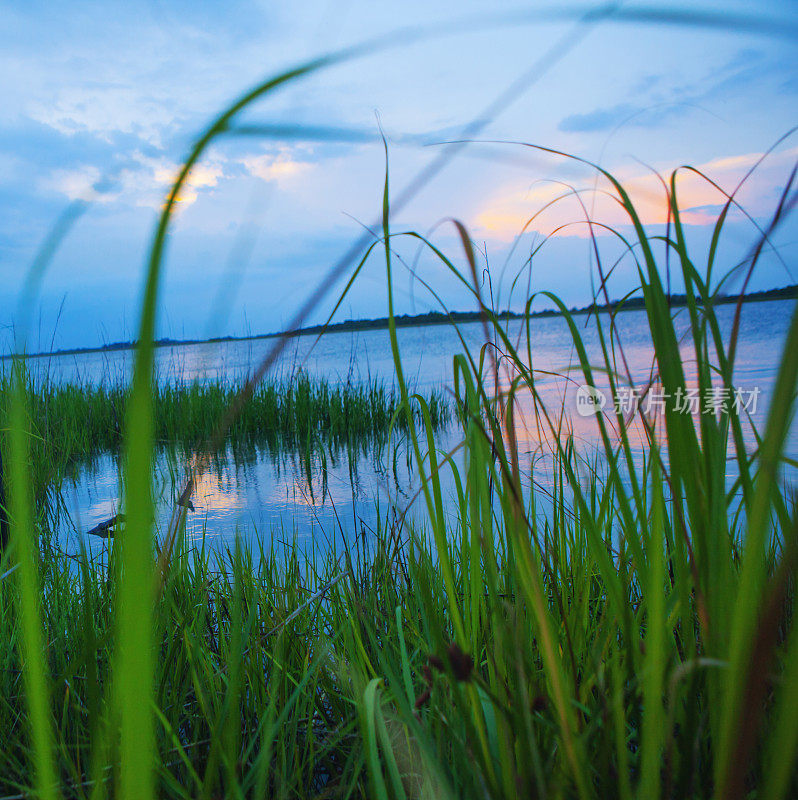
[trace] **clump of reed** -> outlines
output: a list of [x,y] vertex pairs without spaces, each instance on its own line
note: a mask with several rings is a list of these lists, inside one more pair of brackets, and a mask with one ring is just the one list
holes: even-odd
[[[234,446],[258,445],[276,452],[290,449],[335,451],[355,447],[379,447],[387,440],[393,423],[398,432],[406,429],[406,416],[396,414],[400,399],[398,389],[375,380],[337,384],[299,372],[294,378],[261,382],[225,433],[225,441]],[[38,493],[58,483],[73,469],[104,452],[118,453],[125,440],[125,409],[129,399],[129,388],[120,383],[59,382],[54,379],[39,381],[29,374],[23,378],[26,408],[31,432],[30,443]],[[185,383],[172,381],[153,385],[152,394],[155,440],[163,445],[188,450],[198,447],[212,437],[221,419],[241,388],[234,383],[222,381]],[[450,404],[442,391],[430,390],[425,397],[435,428],[448,424]],[[8,373],[0,378],[0,430],[6,430],[12,393],[13,378]],[[0,447],[5,441],[0,433]]]
[[[153,614],[156,675],[152,711],[157,708],[158,796],[215,797],[233,792],[243,765],[248,776],[240,788],[248,796],[301,796],[364,784],[356,711],[357,692],[346,667],[348,645],[341,642],[340,632],[379,622],[382,598],[396,605],[409,589],[405,583],[394,584],[394,567],[383,548],[375,547],[367,561],[355,550],[340,564],[331,550],[311,555],[296,546],[278,544],[288,530],[250,549],[222,553],[178,547],[165,572]],[[118,608],[119,548],[112,549],[107,569],[100,570],[85,557],[79,563],[49,548],[45,539],[37,570],[44,594],[42,632],[46,644],[42,654],[51,698],[58,708],[55,733],[59,794],[73,798],[112,793],[117,777],[109,767],[118,757],[117,719],[109,714]],[[0,650],[2,702],[0,706],[0,795],[15,795],[30,785],[30,730],[25,713],[24,662],[13,642],[19,631],[20,589],[12,579],[0,581],[0,623],[9,636]]]

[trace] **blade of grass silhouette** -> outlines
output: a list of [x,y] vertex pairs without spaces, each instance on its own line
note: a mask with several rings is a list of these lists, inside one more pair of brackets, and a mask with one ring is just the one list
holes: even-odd
[[[598,22],[611,15],[617,7],[613,4],[598,11],[592,10],[584,14],[574,27],[561,37],[520,76],[511,82],[463,131],[463,139],[446,145],[442,151],[410,181],[391,203],[391,213],[395,214],[403,208],[466,146],[468,137],[475,135],[574,48]],[[310,314],[334,287],[356,258],[370,243],[371,235],[366,233],[359,237],[337,262],[328,270],[324,278],[292,318],[286,331],[290,332],[300,327]],[[249,398],[255,386],[269,370],[285,346],[288,337],[282,337],[270,349],[221,421],[217,433],[202,451],[215,452],[220,447],[229,426]],[[207,145],[218,132],[212,128],[198,143],[191,165],[197,160]],[[241,101],[225,116],[225,122],[217,128],[219,133],[226,128],[228,119],[258,96],[260,92]],[[167,542],[173,541],[184,513],[177,512],[170,524]],[[197,460],[188,470],[190,476],[202,470],[202,460]],[[179,190],[188,171],[184,170],[175,186]],[[373,224],[378,228],[379,220]]]
[[[20,592],[22,624],[22,661],[33,748],[33,775],[38,795],[45,800],[60,797],[54,762],[52,726],[49,708],[50,688],[46,665],[41,616],[37,550],[38,538],[34,523],[33,504],[27,472],[29,460],[29,436],[21,378],[18,373],[15,383],[15,388],[10,417],[10,454],[8,471],[11,518],[11,537],[15,556],[19,566],[17,578]],[[15,371],[19,373],[19,362]]]
[[15,344],[17,355],[23,355],[27,349],[27,338],[35,301],[47,269],[58,249],[74,226],[89,207],[89,202],[82,200],[77,200],[67,206],[53,225],[39,248],[33,261],[26,274],[22,290],[18,302],[15,330],[21,337]]
[[757,475],[737,598],[733,610],[729,655],[730,669],[723,707],[721,737],[716,765],[716,779],[721,797],[731,785],[738,773],[733,758],[735,752],[736,730],[749,711],[744,706],[744,690],[756,622],[760,609],[760,591],[765,579],[762,551],[777,484],[779,467],[798,381],[798,359],[787,356],[798,348],[798,308],[793,315],[769,411],[767,428],[760,455],[760,468]]
[[[120,796],[129,800],[149,800],[153,794],[154,734],[151,708],[153,660],[152,647],[152,603],[154,598],[152,521],[153,505],[151,490],[154,438],[152,413],[153,347],[159,283],[171,215],[190,172],[210,143],[223,131],[238,112],[273,89],[335,61],[334,57],[323,57],[281,74],[246,94],[218,117],[196,144],[181,170],[168,197],[155,233],[146,273],[137,351],[126,417],[125,494],[128,526],[121,545],[121,562],[124,566],[119,587],[117,628],[118,649],[114,671],[114,704],[120,719]],[[174,537],[170,535],[167,546],[161,550],[170,553]],[[193,481],[183,493],[193,488]],[[154,574],[164,575],[162,568]]]
[[216,335],[223,336],[236,296],[239,291],[247,268],[251,261],[257,242],[259,231],[254,219],[256,204],[262,214],[272,196],[270,191],[256,201],[254,195],[250,201],[250,207],[247,220],[239,228],[229,252],[223,272],[206,318],[204,339],[209,339]]
[[[377,143],[381,141],[379,132],[365,128],[348,128],[318,125],[287,125],[264,123],[249,123],[251,124],[231,126],[227,129],[226,135],[231,136],[254,137],[268,139],[311,141],[325,143],[350,143],[354,144]],[[421,146],[426,146],[432,143],[431,136],[399,133],[390,136],[391,143]]]
[[[43,654],[37,550],[38,542],[34,527],[33,502],[28,472],[29,454],[29,429],[21,363],[15,359],[13,365],[13,389],[10,419],[10,442],[8,475],[11,516],[10,534],[19,570],[18,579],[22,604],[23,631],[21,645],[24,653],[23,668],[33,744],[34,775],[39,795],[45,800],[59,796],[54,762],[51,720],[48,712],[50,693],[49,679]],[[28,329],[35,299],[46,269],[60,244],[88,206],[84,201],[76,201],[68,206],[59,218],[40,247],[26,276],[18,306],[16,351],[26,353]]]
[[[161,258],[166,234],[164,225],[163,238],[156,260],[155,281],[148,278],[147,289],[147,301],[142,318],[142,327],[145,333],[141,338],[140,352],[141,360],[137,368],[138,380],[134,381],[134,390],[143,386],[145,390],[149,389],[149,383],[151,376],[151,351],[148,356],[147,349],[151,348],[152,330],[153,325],[148,329],[146,323],[153,321],[157,286],[157,273],[161,265]],[[148,428],[151,422],[146,403],[131,402],[130,419],[137,424],[131,427],[130,439],[141,433],[145,433],[143,448],[132,444],[129,448],[128,466],[130,472],[147,466],[147,460],[151,455],[151,438],[147,439]],[[126,673],[124,669],[120,670],[119,678],[129,699],[148,707],[144,701],[149,697],[149,690],[146,671],[152,665],[144,663],[146,669],[137,685],[145,687],[144,695],[134,695],[130,690],[136,683],[125,683],[125,677],[130,678],[130,670]],[[143,641],[146,650],[147,641],[146,632],[148,624],[147,619],[143,619],[138,629],[131,623],[128,630],[128,636],[124,638],[127,646]],[[132,763],[127,768],[127,774],[123,765],[123,794],[131,794],[136,788],[144,788],[145,794],[149,791],[146,777],[136,784],[130,777],[130,768],[136,765]],[[136,549],[130,552],[137,553],[136,558],[127,558],[126,569],[134,574],[138,571],[137,567],[146,561],[140,557],[148,548],[146,542],[138,542],[133,545]],[[136,731],[136,725],[131,723],[131,717],[125,717],[123,721],[123,756],[127,758],[132,733]],[[150,741],[147,725],[140,730],[143,737],[144,757],[137,762],[144,765],[146,774],[150,767],[147,758],[149,754]],[[151,502],[148,490],[144,483],[144,476],[136,486],[138,499],[143,500],[145,506]],[[140,604],[146,618],[149,614],[147,603],[147,590],[139,598],[129,593],[129,598],[134,598],[140,602],[143,596],[144,602]],[[718,14],[712,27],[723,27],[727,20],[721,25],[718,21],[722,19]],[[661,23],[666,15],[660,13],[655,19]],[[140,539],[144,540],[145,525],[142,525]],[[133,581],[138,580],[141,576],[131,578],[125,572],[125,577]],[[690,17],[694,24],[700,24],[694,15]],[[152,318],[148,317],[150,305],[153,310]],[[132,661],[132,657],[126,655],[124,658]],[[146,589],[146,583],[139,583]],[[342,273],[346,270],[347,266],[343,266]],[[130,668],[130,663],[125,662],[126,666]],[[647,12],[650,19],[652,12]],[[144,521],[143,513],[140,520]],[[188,170],[183,174],[188,175]],[[784,33],[783,27],[780,33]],[[396,202],[393,208],[397,208]]]
[[[458,608],[453,602],[456,594],[451,564],[448,557],[439,487],[437,480],[437,466],[432,462],[430,477],[426,475],[412,419],[408,419],[408,425],[421,477],[420,481],[428,509],[437,551],[444,577],[445,593],[454,625],[455,637],[465,642],[465,632]],[[566,741],[568,760],[581,796],[586,796],[587,786],[572,735],[574,724],[570,718],[568,702],[562,688],[563,677],[553,646],[551,624],[545,611],[539,582],[533,580],[532,594],[541,638],[544,643],[544,656],[557,699],[560,726]],[[387,172],[384,199],[383,225],[388,275],[390,335],[395,367],[405,410],[409,414],[410,405],[403,376],[393,317],[390,239]],[[491,450],[491,466],[497,460],[510,481],[511,491],[517,492],[513,477],[513,468],[508,466],[504,458],[497,459],[497,447],[502,444],[501,433],[496,429],[488,434],[477,419],[475,421]],[[469,238],[461,224],[455,223],[466,251],[472,278],[470,289],[474,293],[484,318],[489,311],[481,300],[475,265]],[[483,748],[485,743],[484,721],[477,713],[474,722]],[[431,458],[435,447],[430,439],[428,443],[428,453]],[[514,508],[517,518],[520,500],[516,493]],[[484,393],[484,386],[479,386],[487,406],[489,402]],[[445,262],[457,275],[458,271],[444,258]],[[434,495],[433,499],[429,486],[431,482]],[[494,414],[489,418],[494,425]]]

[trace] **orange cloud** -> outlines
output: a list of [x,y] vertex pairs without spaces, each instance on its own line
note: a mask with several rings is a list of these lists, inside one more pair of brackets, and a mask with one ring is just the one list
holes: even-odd
[[[588,237],[589,231],[582,203],[592,221],[613,227],[630,225],[629,217],[617,201],[614,187],[603,177],[595,184],[577,193],[561,183],[545,181],[523,186],[516,183],[504,186],[490,198],[475,216],[472,225],[475,233],[511,241],[527,226],[527,230],[549,235],[562,226],[566,226],[558,235]],[[726,200],[725,196],[706,179],[689,170],[679,170],[676,182],[676,194],[684,223],[691,225],[712,225],[717,217],[717,210]],[[785,170],[798,156],[798,147],[768,156],[747,182],[738,199],[748,212],[755,216],[772,212],[774,189],[784,184]],[[659,177],[651,172],[643,172],[642,168],[634,172],[620,173],[616,176],[631,199],[644,225],[664,224],[669,216],[666,192]],[[762,152],[717,158],[696,168],[727,191],[733,190],[745,175],[762,157]],[[673,166],[659,172],[668,183]]]
[[[220,163],[198,164],[193,167],[176,200],[177,202],[187,206],[195,202],[198,196],[197,189],[215,187],[224,175],[224,171]],[[155,182],[170,188],[176,177],[178,169],[176,165],[170,164],[156,168],[153,174]]]

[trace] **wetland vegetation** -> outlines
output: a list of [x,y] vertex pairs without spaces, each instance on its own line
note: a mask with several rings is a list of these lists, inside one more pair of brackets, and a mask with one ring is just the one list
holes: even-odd
[[[352,284],[368,257],[383,263],[388,291],[387,321],[397,389],[376,385],[337,387],[308,378],[249,389],[218,384],[157,387],[153,362],[159,284],[169,223],[190,171],[251,104],[280,84],[326,65],[322,60],[267,81],[226,109],[198,139],[162,210],[150,256],[132,382],[128,388],[35,385],[18,363],[2,387],[3,451],[11,538],[0,559],[0,797],[81,798],[516,798],[788,798],[798,791],[798,627],[795,622],[798,521],[788,444],[798,385],[798,315],[793,312],[778,364],[766,423],[748,449],[745,413],[729,403],[710,414],[608,409],[596,415],[599,452],[583,453],[565,408],[547,407],[541,395],[527,296],[522,350],[483,292],[479,259],[465,227],[456,226],[462,250],[446,255],[419,235],[393,231],[387,165],[379,235],[346,266]],[[154,452],[166,440],[207,457],[212,442],[264,434],[301,446],[303,441],[382,435],[393,428],[408,444],[418,483],[419,522],[389,509],[381,525],[342,547],[304,551],[273,532],[220,551],[185,539],[185,508],[156,536],[152,493]],[[700,392],[734,391],[739,316],[724,338],[715,310],[730,279],[751,277],[769,237],[795,205],[794,171],[755,249],[726,271],[716,261],[733,197],[717,213],[707,247],[688,246],[676,172],[663,182],[669,216],[666,234],[650,235],[621,181],[595,168],[626,217],[619,238],[639,280],[635,297],[651,337],[651,390],[684,395],[693,376]],[[468,287],[485,330],[482,346],[452,354],[453,397],[412,391],[403,368],[393,304],[396,241],[403,235],[423,243],[446,271]],[[59,553],[36,502],[42,488],[63,474],[70,462],[106,449],[120,450],[126,525],[101,562]],[[614,314],[575,318],[555,295],[546,296],[566,322],[576,358],[570,378],[591,387],[607,381],[613,394],[631,383]],[[541,463],[529,458],[517,411],[522,397],[533,402],[535,424],[551,458]],[[595,245],[596,303],[607,303],[612,268]],[[585,324],[594,326],[602,352],[589,361],[582,336]],[[684,286],[682,302],[673,305],[663,276],[675,272]],[[439,447],[441,424],[448,421],[458,432],[456,449]],[[444,472],[457,488],[449,497],[441,489]],[[688,319],[686,336],[677,335],[676,316]],[[271,350],[252,381],[269,372]],[[186,474],[184,494],[190,498],[194,474]]]
[[[538,415],[554,453],[550,512],[543,516],[515,434],[514,405],[522,392],[537,394],[535,373],[484,303],[487,348],[454,357],[456,425],[461,427],[463,459],[439,452],[434,441],[447,404],[439,398],[410,397],[392,325],[398,395],[377,387],[343,390],[310,381],[258,390],[231,427],[244,437],[270,418],[276,435],[303,436],[316,425],[348,435],[384,429],[397,410],[419,471],[427,524],[409,527],[396,515],[346,548],[308,554],[261,537],[257,546],[220,552],[185,544],[178,526],[155,546],[150,525],[128,512],[127,528],[102,569],[84,556],[77,566],[51,547],[29,504],[40,438],[58,439],[66,452],[88,454],[97,446],[126,447],[129,471],[142,436],[149,453],[161,437],[191,442],[208,435],[232,403],[233,388],[216,385],[122,390],[81,387],[34,391],[28,382],[6,387],[13,547],[3,555],[0,618],[3,631],[0,771],[6,796],[25,790],[35,776],[42,796],[98,797],[119,792],[136,764],[159,797],[334,797],[697,796],[786,797],[794,787],[795,707],[798,647],[793,611],[797,559],[794,495],[778,476],[796,395],[798,323],[793,317],[761,443],[754,453],[742,446],[743,417],[730,408],[718,416],[639,413],[649,435],[643,470],[634,463],[627,419],[597,416],[604,448],[600,462],[580,456],[564,417],[541,406]],[[713,299],[678,236],[671,241],[687,282],[691,345],[701,387],[733,386],[734,346],[719,337]],[[684,361],[650,241],[641,235],[641,287],[654,344],[657,380],[671,391],[686,387]],[[563,307],[587,384],[597,368],[621,382],[622,347],[600,316],[593,318],[606,345],[604,365],[588,363],[575,319]],[[495,396],[496,346],[514,375],[509,390]],[[459,490],[452,504],[440,492],[440,473],[451,470]],[[731,458],[738,476],[730,492],[724,477]],[[141,419],[130,410],[138,402],[150,409]],[[127,504],[137,492],[128,477]],[[137,536],[139,561],[129,553]]]

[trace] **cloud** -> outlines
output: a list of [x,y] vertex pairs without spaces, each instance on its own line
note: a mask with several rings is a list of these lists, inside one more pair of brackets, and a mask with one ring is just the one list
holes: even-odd
[[[574,191],[558,182],[538,182],[532,185],[508,184],[492,196],[475,215],[473,225],[475,233],[507,241],[514,239],[527,224],[527,230],[548,236],[560,227],[559,236],[590,236],[584,212]],[[771,155],[758,167],[737,198],[751,216],[760,217],[772,213],[778,193],[786,178],[786,172],[798,156],[798,148],[792,148]],[[714,224],[725,201],[724,195],[702,176],[688,170],[679,170],[676,191],[683,222],[688,225],[704,226]],[[653,173],[640,171],[616,175],[629,195],[644,225],[664,225],[668,218],[668,203],[660,178]],[[604,180],[595,192],[591,186],[579,193],[592,221],[615,228],[630,225],[629,217],[617,201],[612,187]],[[750,169],[759,162],[764,154],[757,152],[717,158],[698,166],[698,170],[727,191],[733,190]],[[676,165],[660,170],[661,175],[669,175]]]
[[699,80],[688,82],[666,81],[665,75],[650,75],[641,80],[632,92],[635,99],[618,103],[607,108],[598,108],[588,112],[571,114],[563,118],[558,125],[558,130],[567,133],[592,133],[609,131],[622,124],[636,127],[655,128],[670,118],[684,115],[688,112],[740,94],[773,78],[779,81],[782,93],[798,91],[798,80],[783,77],[785,69],[784,64],[767,58],[764,54],[754,50],[744,49],[739,51],[722,66]]
[[[84,165],[71,169],[56,169],[41,184],[43,190],[64,195],[71,200],[79,199],[100,203],[116,202],[137,207],[161,208],[168,191],[179,173],[180,165],[166,157],[146,155],[140,152],[137,152],[112,174],[103,175],[97,166]],[[201,192],[214,188],[228,176],[222,156],[214,155],[207,161],[196,165],[190,173],[177,200],[185,207],[194,203]]]
[[276,154],[266,154],[243,157],[240,162],[250,174],[265,181],[281,183],[308,170],[314,165],[310,161],[295,159],[288,148],[283,148]]
[[42,181],[42,187],[45,192],[54,192],[64,195],[70,200],[79,200],[104,202],[111,198],[107,195],[102,193],[95,188],[101,181],[101,172],[96,166],[85,165],[77,168],[56,170]]
[[599,109],[583,114],[573,114],[566,117],[559,123],[558,130],[565,132],[593,132],[607,130],[613,128],[624,120],[636,114],[640,109],[628,103],[622,103],[606,109]]
[[63,134],[70,135],[80,132],[92,133],[108,143],[118,134],[133,134],[153,145],[160,146],[165,129],[173,119],[173,115],[165,104],[129,86],[68,86],[60,88],[55,97],[46,102],[34,101],[28,104],[27,113],[30,118]]
[[[220,180],[226,177],[222,162],[218,160],[210,163],[201,163],[194,166],[188,176],[176,200],[185,207],[194,203],[200,190],[216,187]],[[152,168],[152,176],[154,184],[168,191],[178,175],[179,166],[160,158]]]

